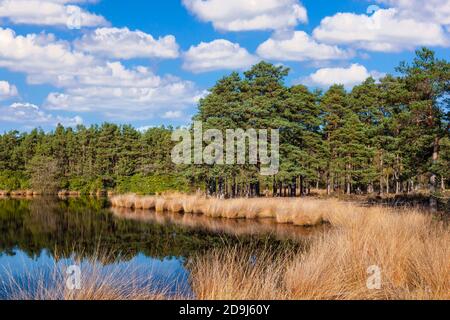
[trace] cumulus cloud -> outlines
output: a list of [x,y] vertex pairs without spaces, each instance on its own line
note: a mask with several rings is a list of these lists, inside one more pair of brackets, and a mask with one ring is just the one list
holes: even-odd
[[353,53],[349,51],[343,50],[335,46],[319,43],[313,39],[306,33],[302,31],[296,31],[291,33],[288,37],[275,38],[271,38],[261,44],[257,50],[258,55],[266,59],[269,59],[283,61],[294,61],[321,60],[346,59],[352,57]]
[[75,21],[80,23],[79,27],[84,27],[103,26],[108,24],[104,17],[89,12],[73,4],[78,3],[84,3],[95,2],[91,0],[0,0],[0,18],[7,19],[10,23],[17,24],[39,25],[50,26],[67,26]]
[[18,95],[18,91],[16,87],[16,86],[13,85],[6,81],[0,81],[0,100],[4,100],[9,99]]
[[333,16],[324,18],[319,25],[313,32],[314,38],[320,41],[331,44],[343,44],[352,45],[358,48],[371,51],[390,52],[413,49],[418,46],[449,46],[449,41],[448,36],[442,26],[434,22],[420,21],[409,18],[404,18],[398,9],[394,8],[388,9],[381,9],[377,11],[372,15],[345,13],[338,13]]
[[275,30],[295,27],[298,23],[307,22],[307,11],[298,0],[229,0],[225,1],[221,0],[183,0],[184,6],[202,21],[211,22],[216,29],[227,31],[269,30]]
[[179,54],[179,48],[174,36],[170,35],[156,39],[151,35],[138,30],[132,32],[127,28],[99,28],[92,32],[85,35],[74,43],[76,49],[105,57],[121,59],[144,58],[177,58]]
[[181,111],[166,111],[162,117],[164,119],[172,119],[170,120],[178,119],[182,118],[184,115],[185,114]]
[[7,107],[0,107],[0,121],[4,121],[21,124],[27,126],[33,127],[37,125],[42,126],[56,126],[57,124],[61,124],[65,126],[75,126],[83,123],[83,119],[78,116],[72,118],[68,117],[55,116],[51,114],[47,113],[43,111],[36,105],[29,103],[14,103]]
[[70,111],[74,109],[86,112],[94,111],[103,113],[116,119],[135,119],[152,118],[169,107],[182,109],[187,106],[195,104],[202,96],[202,92],[198,91],[194,83],[171,76],[158,76],[145,67],[137,67],[129,70],[118,61],[94,68],[91,73],[87,75],[83,72],[64,83],[65,92],[53,92],[48,95],[45,105],[46,109]]
[[353,64],[347,68],[336,67],[338,68],[323,68],[318,70],[307,77],[298,81],[304,84],[309,86],[324,87],[328,87],[335,84],[340,84],[344,85],[348,89],[352,87],[365,81],[367,78],[372,77],[378,79],[384,76],[384,74],[377,71],[373,71],[369,72],[365,67],[359,64]]
[[240,47],[240,45],[223,39],[219,39],[208,43],[202,42],[196,46],[191,46],[189,50],[184,53],[184,61],[183,68],[190,71],[197,73],[219,70],[229,69],[233,70],[246,68],[258,62],[258,58],[249,53],[245,48]]
[[30,81],[35,75],[38,79],[41,74],[53,78],[52,84],[57,84],[67,78],[69,74],[73,74],[80,73],[83,68],[96,66],[96,62],[95,58],[79,52],[71,51],[70,44],[64,41],[57,41],[53,35],[41,34],[29,34],[25,36],[17,35],[13,30],[0,28],[0,66],[16,72],[24,72],[30,76]]
[[66,89],[64,92],[53,92],[48,95],[45,105],[46,109],[55,110],[63,110],[68,111],[75,110],[87,112],[99,112],[110,118],[124,120],[140,120],[154,118],[169,108],[174,108],[182,110],[197,103],[203,94],[197,91],[194,84],[190,82],[173,79],[165,79],[154,76],[160,83],[151,87],[125,87],[101,85],[95,86],[81,86]]
[[407,18],[412,18],[421,21],[430,22],[434,22],[438,24],[450,26],[450,0],[429,0],[425,1],[421,0],[376,0],[380,3],[397,8],[401,16]]
[[71,111],[97,112],[118,119],[150,118],[168,107],[181,109],[196,103],[203,93],[196,88],[195,84],[169,75],[159,77],[146,67],[138,66],[129,69],[119,62],[110,62],[89,54],[80,52],[71,48],[70,43],[56,40],[54,36],[43,34],[31,34],[24,36],[16,35],[12,30],[0,28],[0,66],[13,71],[26,73],[28,84],[50,84],[61,89],[49,94],[43,106],[48,109]]

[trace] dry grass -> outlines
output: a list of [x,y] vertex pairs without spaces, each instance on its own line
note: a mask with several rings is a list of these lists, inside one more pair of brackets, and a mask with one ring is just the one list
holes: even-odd
[[[313,226],[327,221],[332,227],[328,230],[310,238],[309,249],[301,253],[280,253],[276,255],[260,252],[255,254],[247,248],[237,248],[220,250],[198,257],[190,264],[192,288],[199,299],[450,299],[450,228],[442,222],[435,221],[433,216],[414,209],[392,209],[380,207],[364,207],[332,199],[325,200],[309,199],[243,199],[223,200],[177,195],[158,198],[163,204],[164,211],[174,209],[175,203],[179,204],[174,211],[179,212],[181,205],[183,213],[199,213],[208,218],[223,218],[231,220],[273,218],[281,225]],[[367,289],[368,269],[372,266],[377,266],[381,272],[381,289]],[[172,219],[166,212],[160,219],[186,220],[183,223],[208,223],[204,222],[193,222],[186,218],[191,215],[174,215]]]
[[[313,242],[309,251],[295,258],[288,268],[285,279],[287,288],[295,298],[310,299],[450,299],[450,246],[450,233],[448,228],[431,221],[430,217],[416,212],[404,213],[397,213],[381,210],[369,209],[366,215],[358,216],[347,225],[322,235]],[[381,269],[382,288],[378,290],[368,290],[366,284],[368,277],[367,269],[374,264]]]
[[238,219],[256,219],[275,218],[280,223],[288,223],[303,226],[310,226],[319,224],[324,221],[324,214],[328,211],[330,203],[323,200],[297,199],[269,199],[265,198],[253,199],[230,199],[226,200],[214,199],[210,199],[198,196],[192,196],[181,194],[169,194],[153,197],[149,196],[143,197],[131,194],[111,197],[112,206],[120,208],[153,209],[160,213],[168,211],[169,212],[191,214],[202,214],[208,217],[215,218]]
[[[333,229],[317,236],[311,240],[310,247],[306,252],[294,254],[283,253],[275,257],[266,253],[254,255],[258,262],[254,265],[249,262],[252,255],[248,248],[229,249],[211,253],[194,261],[191,275],[195,294],[204,299],[338,299],[450,299],[450,229],[440,223],[434,222],[431,217],[418,212],[398,212],[377,208],[369,208],[365,214],[351,211],[346,214],[337,210],[329,215],[329,220],[333,216],[338,225]],[[370,266],[379,266],[381,273],[381,289],[367,289],[367,282],[371,274],[367,272]],[[269,266],[273,272],[268,273],[264,266]]]
[[165,199],[161,198],[157,198],[155,201],[155,208],[156,212],[162,213],[163,212],[167,209],[167,201]]
[[141,209],[153,209],[160,213],[166,212],[190,214],[200,214],[212,218],[239,219],[259,219],[274,218],[279,224],[292,224],[298,226],[314,226],[327,223],[337,226],[347,225],[358,222],[356,218],[374,211],[385,210],[380,207],[362,207],[350,202],[346,202],[335,199],[293,198],[264,198],[242,199],[219,199],[173,193],[157,196],[137,196],[133,194],[111,197],[112,206],[118,208]]
[[285,269],[283,261],[285,257],[272,254],[261,250],[256,256],[250,250],[241,250],[238,248],[230,248],[226,251],[220,250],[215,250],[204,256],[197,257],[189,267],[191,271],[191,285],[196,299],[202,300],[279,300],[288,298],[287,293],[280,284],[281,280],[280,275],[284,273]]

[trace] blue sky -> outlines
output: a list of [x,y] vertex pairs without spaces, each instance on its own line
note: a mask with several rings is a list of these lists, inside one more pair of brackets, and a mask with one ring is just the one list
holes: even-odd
[[128,123],[141,127],[165,124],[185,125],[196,111],[196,103],[219,78],[235,70],[242,71],[261,60],[286,65],[292,69],[287,81],[288,85],[300,83],[313,87],[327,88],[331,83],[342,83],[349,89],[369,76],[377,78],[393,71],[400,61],[413,59],[415,49],[425,45],[434,49],[439,57],[448,59],[450,51],[450,0],[431,0],[424,3],[418,0],[343,0],[339,1],[321,0],[167,0],[163,1],[65,0],[0,0],[0,131],[15,129],[27,130],[36,126],[50,131],[58,123],[69,125],[109,122]]

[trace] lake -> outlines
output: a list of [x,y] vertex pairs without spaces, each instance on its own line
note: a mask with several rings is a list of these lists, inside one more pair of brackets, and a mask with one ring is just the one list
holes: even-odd
[[[161,214],[149,211],[140,211],[110,208],[107,200],[87,197],[61,199],[45,198],[23,199],[0,199],[0,299],[9,299],[11,282],[32,291],[39,287],[39,283],[52,276],[52,266],[64,267],[77,261],[80,265],[89,265],[100,253],[108,253],[99,261],[102,273],[107,274],[113,270],[121,270],[125,273],[132,269],[145,276],[151,276],[153,282],[165,287],[173,294],[190,295],[188,262],[191,257],[215,248],[233,245],[243,245],[267,247],[288,246],[299,247],[310,236],[318,230],[278,224],[271,219],[257,220],[237,220],[215,219],[193,215],[184,215],[167,213]],[[36,274],[40,274],[39,280],[34,279]]]

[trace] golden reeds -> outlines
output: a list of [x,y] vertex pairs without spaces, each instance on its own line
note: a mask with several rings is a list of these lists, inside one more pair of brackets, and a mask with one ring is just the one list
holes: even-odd
[[[450,299],[450,232],[449,227],[435,221],[431,217],[413,210],[408,212],[400,210],[396,211],[380,208],[367,208],[366,212],[355,215],[349,214],[354,220],[343,218],[347,213],[337,210],[330,214],[340,215],[337,220],[339,225],[312,238],[308,250],[304,252],[293,254],[285,252],[275,256],[265,253],[255,253],[249,248],[227,248],[198,257],[192,261],[191,274],[194,292],[203,299],[351,299]],[[380,270],[380,287],[373,288],[367,285],[373,270]],[[267,273],[266,264],[273,272]]]
[[191,285],[196,299],[203,300],[274,300],[287,299],[286,291],[280,286],[281,275],[284,269],[283,264],[284,256],[277,256],[267,252],[260,250],[256,254],[250,250],[241,250],[235,247],[225,250],[214,250],[206,255],[196,257],[188,267],[191,272]]
[[131,194],[111,197],[111,203],[113,207],[145,209],[154,209],[158,212],[164,212],[166,211],[178,213],[201,214],[213,218],[242,219],[255,219],[274,218],[280,223],[287,223],[302,226],[309,226],[321,224],[325,219],[325,214],[329,209],[329,203],[324,201],[305,199],[269,199],[265,198],[247,199],[227,199],[225,200],[178,194],[168,194],[155,197],[144,197]]
[[162,198],[157,198],[155,202],[155,211],[160,213],[165,211],[167,207],[166,204],[166,200]]
[[[362,207],[358,205],[333,199],[322,200],[314,199],[240,199],[223,200],[184,196],[178,198],[165,196],[158,198],[164,211],[173,208],[178,202],[186,213],[201,213],[205,219],[201,223],[187,216],[164,214],[164,221],[196,225],[203,224],[219,230],[239,230],[236,224],[227,226],[223,221],[238,221],[243,218],[254,219],[272,217],[277,223],[301,226],[311,226],[326,222],[332,226],[315,236],[309,237],[308,251],[294,254],[284,253],[274,256],[258,253],[257,264],[248,262],[256,255],[247,248],[219,250],[193,260],[190,265],[192,288],[199,299],[450,299],[450,229],[441,222],[434,221],[432,216],[413,209],[392,209],[381,207]],[[368,288],[367,283],[372,267],[379,268],[381,276],[381,287],[377,289]],[[215,226],[212,218],[228,218],[221,221],[220,226]],[[270,266],[272,273],[263,266]]]

